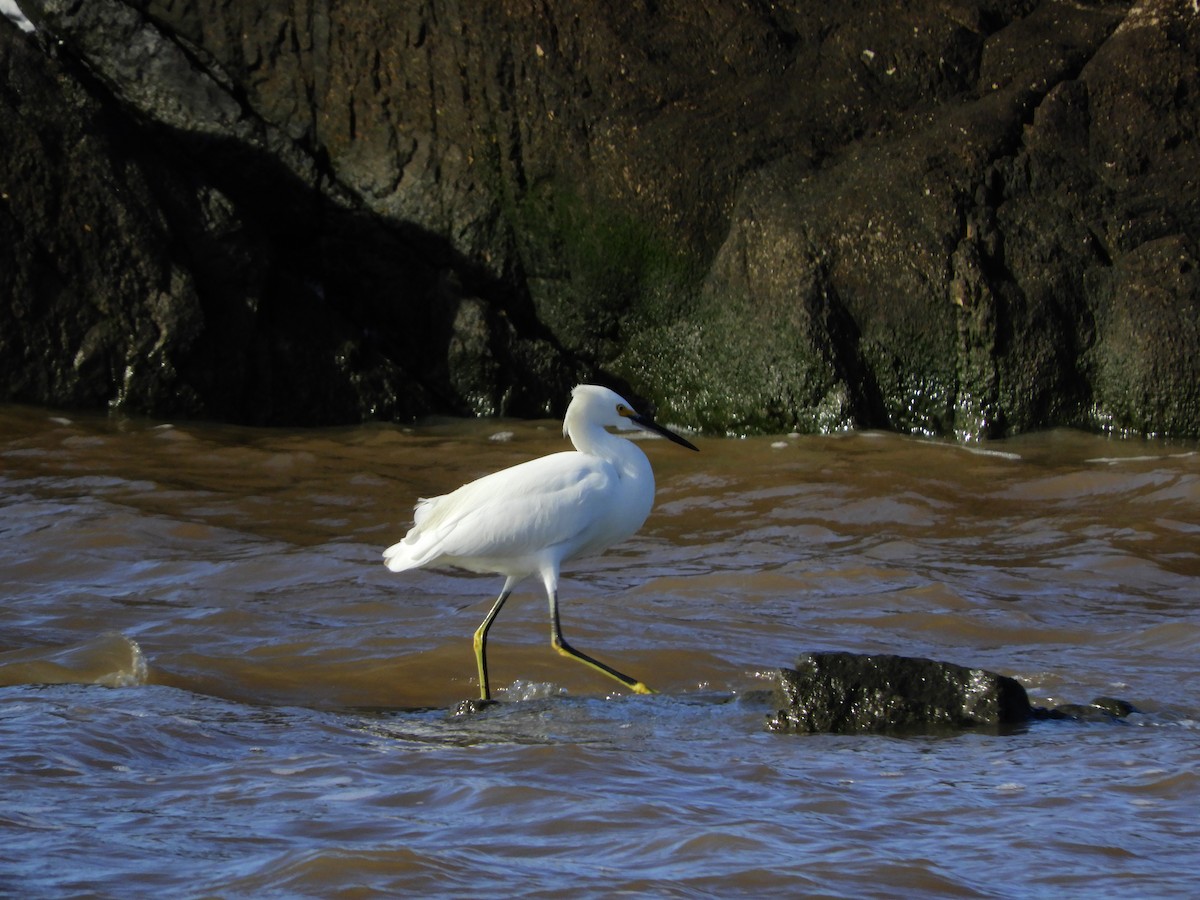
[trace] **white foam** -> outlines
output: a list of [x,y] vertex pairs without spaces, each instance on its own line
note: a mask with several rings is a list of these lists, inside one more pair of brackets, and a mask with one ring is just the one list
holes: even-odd
[[117,670],[97,679],[97,683],[109,687],[128,687],[144,685],[148,679],[148,666],[144,655],[138,643],[121,635],[117,635],[128,643],[130,654],[129,666]]
[[1019,460],[1022,458],[1019,453],[989,449],[975,446],[963,445],[962,448],[967,452],[975,455],[993,457],[1009,460]]
[[1196,455],[1197,451],[1185,451],[1187,452],[1156,455],[1142,455],[1122,457],[1095,457],[1084,460],[1088,463],[1114,465],[1122,463],[1134,463],[1153,462],[1165,459],[1185,459]]

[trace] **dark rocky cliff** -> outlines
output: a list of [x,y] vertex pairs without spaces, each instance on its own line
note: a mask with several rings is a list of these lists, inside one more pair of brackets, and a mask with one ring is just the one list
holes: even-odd
[[554,414],[577,379],[604,378],[661,402],[669,419],[721,431],[876,426],[973,438],[1062,424],[1200,437],[1200,190],[1200,15],[1190,0],[1125,3],[936,0],[900,4],[695,0],[655,3],[418,2],[234,0],[18,0],[39,29],[31,35],[0,18],[0,399],[274,423],[342,422],[446,412]]

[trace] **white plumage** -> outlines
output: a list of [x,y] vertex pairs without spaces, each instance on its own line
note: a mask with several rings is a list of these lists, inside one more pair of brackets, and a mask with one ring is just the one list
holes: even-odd
[[487,631],[515,585],[530,574],[540,574],[548,595],[552,624],[552,645],[558,650],[617,680],[636,692],[649,693],[645,685],[570,647],[562,637],[557,608],[557,590],[560,567],[566,560],[597,553],[637,532],[653,507],[654,476],[646,455],[631,442],[606,430],[610,428],[651,430],[695,451],[689,442],[636,412],[617,393],[596,385],[577,385],[564,420],[564,433],[577,449],[542,457],[483,477],[445,495],[419,501],[413,526],[406,536],[383,553],[386,566],[396,572],[423,566],[449,565],[479,573],[495,573],[507,576],[501,594],[474,636],[482,699],[490,699],[485,652]]

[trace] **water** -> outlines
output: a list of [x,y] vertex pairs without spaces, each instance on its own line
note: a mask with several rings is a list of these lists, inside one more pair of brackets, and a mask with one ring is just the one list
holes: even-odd
[[[604,556],[574,565],[563,578],[563,629],[572,643],[659,689],[658,696],[632,696],[551,650],[545,602],[531,582],[511,600],[491,632],[489,662],[501,704],[474,716],[453,716],[455,703],[476,693],[470,637],[499,588],[499,579],[442,572],[387,573],[379,552],[405,531],[415,497],[443,492],[480,473],[564,447],[556,423],[467,423],[292,432],[118,420],[7,406],[0,414],[0,891],[12,896],[521,896],[1192,897],[1200,890],[1200,712],[1195,686],[1200,640],[1200,459],[1193,445],[1129,442],[1059,431],[971,449],[886,435],[700,441],[700,455],[657,441],[643,443],[659,474],[658,506],[640,535]],[[1041,722],[1015,733],[914,737],[767,734],[769,672],[809,650],[906,653],[985,667],[1018,677],[1041,705],[1118,695],[1140,709],[1126,724]]]

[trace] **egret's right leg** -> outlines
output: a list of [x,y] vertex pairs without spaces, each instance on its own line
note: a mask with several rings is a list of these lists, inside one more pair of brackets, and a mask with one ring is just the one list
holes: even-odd
[[652,694],[657,693],[641,682],[596,659],[573,648],[563,637],[558,610],[557,585],[556,572],[544,573],[543,578],[547,591],[551,620],[551,642],[554,649],[561,655],[572,658],[588,666],[594,670],[619,682],[632,691],[639,694]]
[[479,627],[474,634],[473,644],[478,668],[481,700],[491,700],[486,661],[486,639],[491,626],[510,594],[517,579],[508,578],[505,583],[500,595]]

